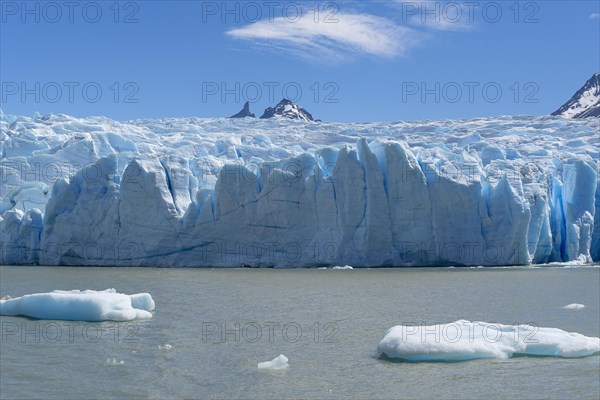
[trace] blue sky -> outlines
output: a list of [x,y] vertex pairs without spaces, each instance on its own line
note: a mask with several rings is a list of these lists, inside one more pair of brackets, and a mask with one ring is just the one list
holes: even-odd
[[245,99],[251,100],[251,110],[258,115],[285,96],[297,101],[316,117],[331,121],[379,121],[457,118],[514,114],[544,115],[557,109],[595,72],[600,71],[600,1],[483,1],[461,2],[431,1],[215,1],[175,1],[17,2],[1,0],[0,5],[0,107],[7,114],[64,113],[78,116],[105,115],[115,119],[230,116],[240,110]]

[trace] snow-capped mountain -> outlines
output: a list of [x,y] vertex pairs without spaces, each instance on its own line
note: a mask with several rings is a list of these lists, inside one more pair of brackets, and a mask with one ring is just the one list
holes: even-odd
[[295,120],[310,121],[315,121],[315,120],[310,113],[300,106],[287,99],[283,99],[274,107],[268,107],[260,118],[262,119],[275,118],[281,117]]
[[242,110],[236,114],[231,116],[230,118],[239,118],[250,117],[254,118],[255,116],[250,110],[249,103],[250,102],[246,101]]
[[561,116],[567,118],[577,118],[600,117],[600,73],[595,73],[585,84],[585,85],[574,94],[571,99],[550,115]]

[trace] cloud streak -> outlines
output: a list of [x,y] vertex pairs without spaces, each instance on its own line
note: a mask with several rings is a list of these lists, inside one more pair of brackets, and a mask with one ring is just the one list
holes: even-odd
[[250,41],[256,45],[278,50],[286,51],[296,56],[312,60],[321,60],[325,57],[330,60],[340,61],[357,56],[364,55],[380,58],[391,58],[403,54],[409,49],[420,43],[420,32],[407,27],[400,26],[388,19],[374,15],[355,13],[340,13],[335,16],[336,21],[316,21],[307,13],[294,22],[282,17],[259,21],[240,28],[232,29],[226,32],[228,36],[243,40]]

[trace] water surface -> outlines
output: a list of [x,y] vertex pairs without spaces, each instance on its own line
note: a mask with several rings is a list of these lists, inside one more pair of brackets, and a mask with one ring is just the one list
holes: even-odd
[[[59,289],[104,289],[112,287],[123,293],[150,292],[158,305],[151,320],[132,323],[74,323],[1,316],[0,391],[1,398],[81,399],[86,398],[365,398],[433,398],[464,399],[488,397],[517,398],[600,398],[600,356],[572,359],[537,357],[518,357],[506,360],[487,359],[456,363],[409,363],[384,361],[375,349],[388,328],[399,323],[434,324],[464,319],[509,324],[527,323],[573,331],[589,336],[600,336],[600,268],[469,268],[348,270],[188,269],[23,267],[1,266],[0,271],[0,295],[16,296]],[[283,371],[258,371],[256,363],[274,358],[282,353],[290,359],[289,368]],[[586,304],[583,310],[566,310],[561,307],[571,303]]]

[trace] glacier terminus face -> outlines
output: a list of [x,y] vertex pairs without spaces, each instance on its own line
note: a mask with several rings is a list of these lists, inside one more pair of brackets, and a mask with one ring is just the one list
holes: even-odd
[[101,117],[77,118],[59,114],[29,117],[2,115],[0,123],[0,231],[2,264],[229,267],[311,267],[345,265],[357,267],[464,265],[520,265],[572,261],[587,263],[600,260],[600,196],[599,173],[600,119],[569,120],[558,117],[517,116],[460,120],[350,124],[280,120],[218,119],[185,118],[120,122]]

